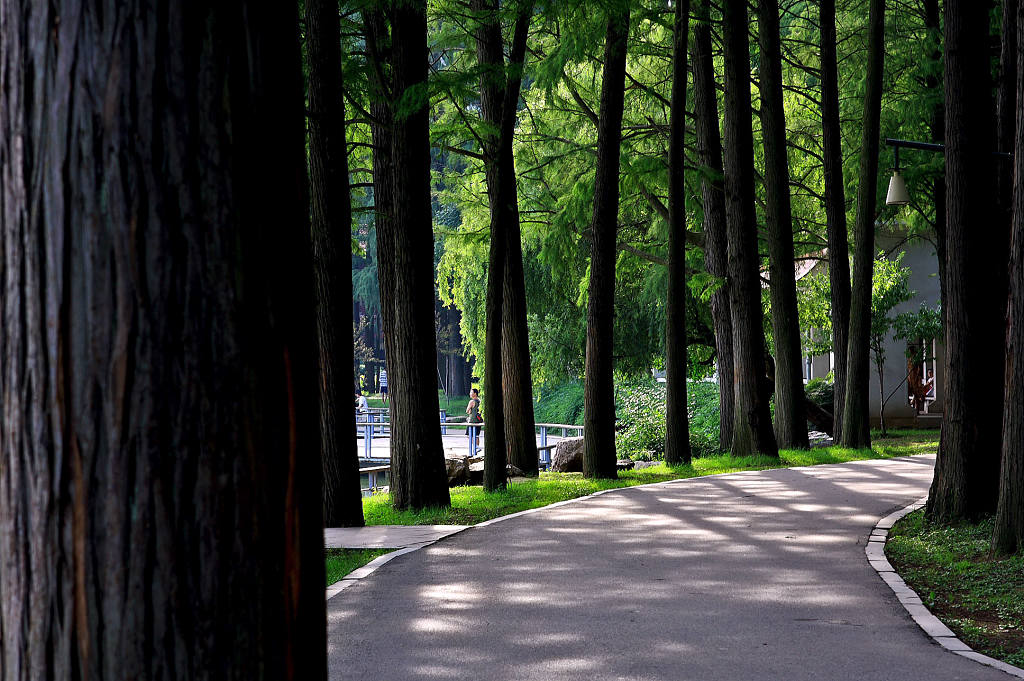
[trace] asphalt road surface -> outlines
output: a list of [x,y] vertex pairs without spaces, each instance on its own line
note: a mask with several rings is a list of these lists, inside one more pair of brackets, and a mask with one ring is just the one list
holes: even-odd
[[1007,674],[946,651],[922,633],[867,561],[863,546],[878,519],[926,495],[935,458],[931,456],[721,475],[618,490],[461,532],[427,548],[396,558],[327,602],[330,678],[359,680],[468,679],[476,681],[615,679],[643,680],[834,679],[880,680],[1011,679]]

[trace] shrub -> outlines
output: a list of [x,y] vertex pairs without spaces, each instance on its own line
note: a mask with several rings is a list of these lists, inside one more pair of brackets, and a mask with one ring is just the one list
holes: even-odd
[[702,432],[696,431],[691,428],[690,435],[691,456],[694,458],[700,458],[717,456],[720,452],[718,445],[717,432],[711,437]]
[[584,384],[580,381],[574,381],[549,388],[544,386],[538,390],[534,408],[534,420],[539,423],[558,423],[574,425],[582,425],[584,400]]
[[663,457],[666,432],[665,401],[666,397],[665,385],[646,377],[644,378],[626,379],[618,378],[615,387],[616,418],[616,449],[620,457],[649,460]]
[[814,378],[805,385],[805,394],[810,401],[823,408],[831,412],[833,408],[834,388],[834,384],[823,378]]
[[[691,448],[694,456],[705,456],[697,451],[710,451],[712,455],[719,452],[718,440],[720,427],[720,404],[719,387],[717,383],[710,381],[691,381],[688,385],[688,409],[691,437]],[[699,448],[694,446],[695,440],[695,435],[699,435],[701,444]]]

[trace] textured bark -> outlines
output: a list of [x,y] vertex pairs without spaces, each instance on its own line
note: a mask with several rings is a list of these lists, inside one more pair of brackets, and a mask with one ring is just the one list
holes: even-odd
[[690,463],[691,458],[687,395],[687,366],[688,362],[686,324],[686,227],[684,164],[687,70],[687,47],[689,20],[689,0],[676,0],[672,74],[671,107],[669,127],[669,256],[668,289],[666,303],[666,364],[667,372],[665,461],[672,464]]
[[613,350],[614,306],[621,130],[624,102],[627,45],[629,26],[629,6],[618,8],[609,14],[606,32],[598,130],[597,158],[593,212],[591,224],[591,250],[588,304],[584,399],[584,442],[583,471],[585,477],[612,478],[617,477],[615,442],[615,412],[613,374]]
[[[394,177],[391,139],[393,120],[390,59],[391,39],[386,18],[381,10],[368,9],[363,15],[367,51],[369,95],[373,152],[373,169],[374,220],[377,246],[377,272],[381,309],[381,347],[387,353],[386,340],[394,336],[394,316],[392,300],[395,287],[394,260],[390,255],[394,250]],[[372,375],[376,391],[379,367],[375,367]]]
[[724,181],[722,171],[722,156],[713,59],[709,0],[697,0],[695,7],[696,20],[693,33],[694,110],[698,155],[702,170],[702,193],[705,263],[708,272],[725,282],[711,296],[710,303],[715,339],[720,399],[719,415],[720,419],[719,446],[723,449],[731,446],[735,399],[733,387],[734,361],[732,342],[732,326],[729,297]]
[[773,335],[776,349],[775,374],[775,434],[779,446],[788,449],[805,449],[809,447],[804,397],[801,343],[797,306],[786,128],[783,98],[778,0],[758,0],[761,115],[764,144],[766,217]]
[[[1017,0],[1002,0],[1001,45],[999,72],[997,80],[996,123],[996,151],[1012,153],[1014,148],[1017,101],[1016,77],[1017,65],[1016,45],[1017,41]],[[995,172],[997,209],[997,219],[1006,225],[1010,225],[1013,209],[1012,202],[1013,180],[1012,170],[1008,162],[1000,160],[997,167],[999,172]]]
[[724,157],[726,222],[728,239],[729,296],[733,335],[734,369],[733,385],[735,408],[731,450],[733,455],[744,456],[756,453],[777,457],[778,449],[772,427],[767,395],[765,367],[756,219],[754,207],[753,144],[749,95],[750,63],[747,33],[747,11],[745,3],[726,2],[723,7],[723,46],[725,58],[725,153]]
[[834,364],[834,389],[833,418],[836,440],[840,439],[847,379],[847,351],[851,296],[849,254],[843,169],[837,62],[835,0],[821,0],[819,13],[821,32],[821,91],[824,158],[823,163],[826,221],[829,261],[830,293]]
[[[1011,554],[1024,548],[1024,411],[1019,407],[1024,401],[1024,361],[1020,360],[1024,342],[1024,112],[1016,112],[1012,212],[1013,216],[1005,376],[1005,387],[1002,432],[1002,457],[999,495],[991,548],[996,553]],[[1017,63],[1014,83],[1018,99],[1024,97],[1024,34],[1015,34],[1014,46]],[[1024,3],[1006,1],[1015,6],[1014,18],[1017,25],[1024,21]]]
[[49,679],[321,679],[326,677],[321,475],[311,249],[308,224],[298,23],[294,4],[235,1],[191,7],[177,4],[64,2],[5,2],[0,5],[0,320],[0,391],[4,411],[0,441],[0,675],[7,681]]
[[338,11],[336,0],[305,0],[305,11],[307,43],[309,156],[313,261],[316,290],[316,312],[320,375],[321,456],[323,465],[324,522],[326,527],[363,526],[363,518],[353,404],[354,352],[349,329],[353,293],[350,250],[351,216],[341,64]]
[[391,442],[391,467],[390,488],[393,505],[399,509],[451,505],[437,413],[436,334],[434,319],[434,285],[428,96],[425,89],[428,67],[426,1],[409,1],[391,7],[392,95],[396,103],[391,123],[391,151],[393,192],[392,219],[383,221],[377,229],[391,232],[388,242],[391,252],[378,252],[379,258],[391,260],[394,289],[381,289],[382,305],[389,308],[393,316],[392,328],[385,338],[390,400]]
[[500,125],[503,116],[505,79],[503,48],[496,0],[473,0],[472,9],[481,19],[476,32],[477,59],[482,66],[480,76],[481,108],[482,118],[491,125],[484,138],[485,176],[488,193],[491,223],[486,301],[485,375],[486,421],[489,426],[484,448],[484,490],[504,489],[506,484],[507,443],[503,375],[505,348],[503,338],[506,267],[509,239],[507,235],[510,221],[518,216],[513,177],[504,175],[502,140]]
[[[940,284],[940,301],[947,300],[946,253],[945,229],[946,225],[946,192],[944,175],[940,175],[932,181],[932,196],[935,212],[936,251]],[[931,56],[936,69],[940,70],[942,55],[941,45],[942,33],[938,0],[924,0],[925,27],[936,37],[937,45]],[[943,143],[945,136],[945,110],[943,97],[939,97],[934,105],[929,125],[932,142]],[[929,75],[925,81],[925,87],[930,91],[940,90],[943,82],[937,76]],[[943,328],[945,327],[946,309],[944,303],[941,310]]]
[[870,0],[869,13],[868,61],[862,123],[862,136],[854,243],[855,243],[849,333],[847,355],[847,384],[844,398],[843,421],[838,442],[843,446],[853,448],[870,448],[869,404],[870,351],[869,346],[874,249],[874,226],[877,215],[877,172],[879,152],[881,95],[884,60],[884,22],[885,0]]
[[530,17],[532,13],[532,2],[520,2],[510,50],[509,62],[506,68],[498,5],[491,0],[474,4],[484,19],[478,29],[478,59],[486,71],[481,74],[481,91],[487,90],[488,106],[483,108],[483,117],[498,133],[486,136],[485,162],[489,167],[486,177],[491,215],[492,238],[505,239],[502,285],[503,293],[501,337],[502,347],[501,366],[504,427],[509,461],[529,475],[538,474],[538,461],[533,416],[533,399],[519,212],[513,150],[513,140]]
[[945,78],[947,218],[946,233],[946,389],[943,428],[926,512],[934,521],[949,522],[976,518],[995,511],[998,498],[1002,425],[1002,410],[992,408],[993,395],[1003,395],[1003,365],[991,359],[1004,356],[1009,244],[1007,229],[995,206],[995,172],[999,161],[992,158],[995,133],[988,54],[975,47],[989,39],[988,6],[959,0],[948,0],[945,5]]

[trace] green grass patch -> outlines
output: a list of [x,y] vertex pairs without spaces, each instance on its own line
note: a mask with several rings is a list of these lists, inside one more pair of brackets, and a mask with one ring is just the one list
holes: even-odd
[[[464,416],[466,407],[469,401],[469,396],[454,396],[448,400],[441,394],[439,398],[438,408],[446,410],[448,416]],[[378,394],[377,396],[368,396],[367,400],[369,408],[382,408],[387,407],[390,403],[390,399],[386,405]]]
[[346,575],[370,562],[380,556],[395,550],[390,548],[382,549],[326,549],[326,582],[328,586],[340,580]]
[[783,450],[778,460],[767,457],[734,457],[730,455],[696,458],[691,465],[671,467],[664,464],[633,471],[624,471],[614,480],[585,480],[580,473],[542,473],[537,479],[520,479],[511,483],[506,490],[490,493],[484,492],[481,486],[462,486],[451,489],[452,504],[451,508],[430,508],[418,511],[397,511],[392,508],[389,494],[379,494],[363,499],[365,521],[367,525],[473,524],[520,511],[587,495],[601,490],[730,472],[847,462],[855,460],[892,457],[934,451],[939,431],[893,431],[893,437],[876,439],[873,449],[855,450],[833,447],[808,450]]
[[887,557],[910,587],[918,593],[925,605],[966,643],[976,651],[1024,668],[1024,554],[995,559],[989,553],[994,520],[989,519],[974,525],[967,524],[951,527],[931,524],[925,519],[923,510],[908,515],[893,528],[886,546]]

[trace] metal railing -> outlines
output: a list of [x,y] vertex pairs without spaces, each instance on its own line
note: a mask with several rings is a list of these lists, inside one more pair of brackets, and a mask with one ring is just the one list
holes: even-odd
[[[368,461],[372,459],[373,440],[377,437],[390,437],[390,417],[388,408],[372,408],[367,410],[359,410],[356,414],[356,436],[363,439],[363,449],[361,458]],[[547,470],[551,464],[551,451],[556,445],[549,443],[549,437],[558,437],[562,439],[573,436],[582,436],[584,428],[580,425],[549,423],[534,423],[535,431],[539,435],[538,450],[539,463],[542,469]],[[447,410],[439,408],[439,424],[442,435],[449,435],[449,429],[461,429],[466,431],[467,447],[470,457],[476,457],[480,449],[480,439],[485,433],[485,422],[473,424],[462,421],[448,421]],[[560,431],[560,436],[553,434]]]

